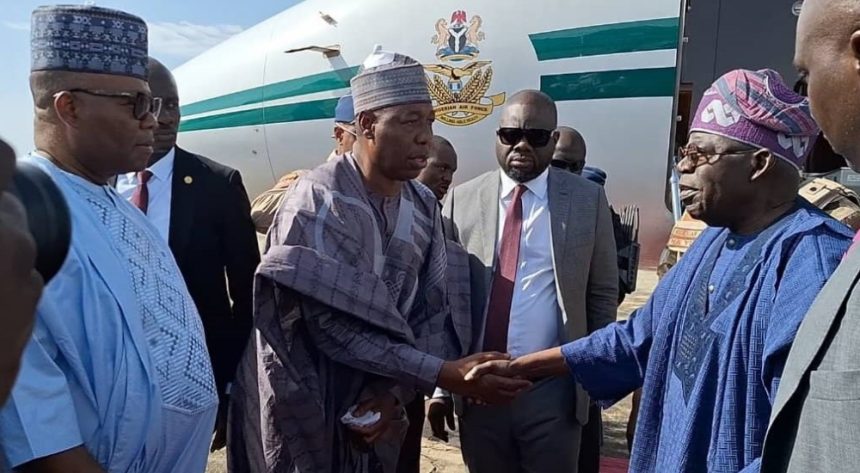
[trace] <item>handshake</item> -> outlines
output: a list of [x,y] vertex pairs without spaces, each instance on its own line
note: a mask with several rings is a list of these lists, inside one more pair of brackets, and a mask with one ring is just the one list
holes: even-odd
[[[488,352],[477,354],[444,364],[437,381],[439,387],[453,393],[461,395],[474,403],[485,404],[503,404],[511,402],[523,391],[529,388],[532,383],[523,377],[516,374],[510,355],[496,352]],[[456,431],[453,405],[450,397],[427,400],[427,418],[435,438],[448,442],[449,436],[445,426]]]
[[[495,352],[481,353],[444,364],[437,382],[438,386],[453,393],[461,395],[477,403],[490,404],[500,404],[509,403],[533,384],[528,380],[567,375],[568,371],[560,346],[514,359],[509,355]],[[447,442],[449,437],[444,424],[454,431],[454,413],[450,398],[442,398],[428,400],[427,417],[432,429],[434,437]]]
[[[529,388],[532,383],[511,373],[511,355],[495,352],[477,354],[454,361],[444,363],[438,377],[437,385],[441,388],[480,404],[501,404],[510,402],[523,391]],[[375,396],[357,405],[342,421],[367,445],[371,445],[387,432],[391,421],[400,409],[396,399],[389,392],[381,396]],[[450,398],[432,401],[428,415],[434,436],[447,442],[449,438],[443,424],[447,421],[450,428],[454,429],[453,407]],[[378,418],[366,422],[359,419],[371,413],[378,413]]]
[[438,386],[452,393],[460,395],[479,403],[490,404],[502,404],[510,402],[522,392],[530,387],[532,383],[517,373],[510,355],[496,352],[487,352],[473,355],[454,361],[444,363],[438,378]]

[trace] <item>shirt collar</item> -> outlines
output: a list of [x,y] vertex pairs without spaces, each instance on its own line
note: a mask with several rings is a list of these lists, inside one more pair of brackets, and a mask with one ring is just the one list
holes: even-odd
[[173,172],[173,166],[175,159],[175,147],[173,147],[158,161],[147,169],[158,179],[165,182],[169,182]]
[[524,183],[519,183],[508,176],[504,171],[500,169],[501,181],[501,188],[500,199],[503,199],[509,196],[517,185],[522,184],[526,186],[528,190],[541,200],[545,200],[547,195],[549,167],[546,168],[540,175],[531,180]]

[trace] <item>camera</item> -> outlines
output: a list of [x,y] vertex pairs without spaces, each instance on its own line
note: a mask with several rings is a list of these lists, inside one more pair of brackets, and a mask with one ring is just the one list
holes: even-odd
[[71,220],[68,206],[60,190],[48,175],[34,164],[18,161],[16,168],[9,191],[18,198],[26,210],[29,229],[36,245],[37,254],[35,268],[46,283],[55,276],[64,262],[69,249],[71,237]]

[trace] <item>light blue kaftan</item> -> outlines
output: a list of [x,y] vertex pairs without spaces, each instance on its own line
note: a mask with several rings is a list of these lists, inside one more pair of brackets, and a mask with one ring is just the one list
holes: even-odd
[[33,337],[25,351],[17,383],[8,402],[0,412],[0,434],[6,469],[82,445],[110,473],[199,473],[205,470],[218,401],[201,323],[195,307],[169,249],[142,213],[109,187],[96,185],[63,171],[39,155],[26,158],[50,174],[69,202],[73,227],[71,252],[58,275],[47,285],[38,308]]

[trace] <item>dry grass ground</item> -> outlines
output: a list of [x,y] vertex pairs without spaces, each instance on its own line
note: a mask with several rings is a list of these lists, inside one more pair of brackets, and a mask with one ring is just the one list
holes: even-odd
[[[422,473],[466,473],[460,454],[459,438],[455,431],[451,437],[451,441],[447,444],[430,438],[429,426],[425,431],[425,437],[422,450]],[[603,413],[605,434],[603,456],[622,458],[628,457],[625,434],[630,408],[630,396]],[[654,271],[640,271],[638,284],[639,290],[627,298],[619,310],[619,318],[627,318],[631,312],[644,304],[656,285],[657,279]],[[226,464],[223,450],[210,456],[207,473],[227,473]]]

